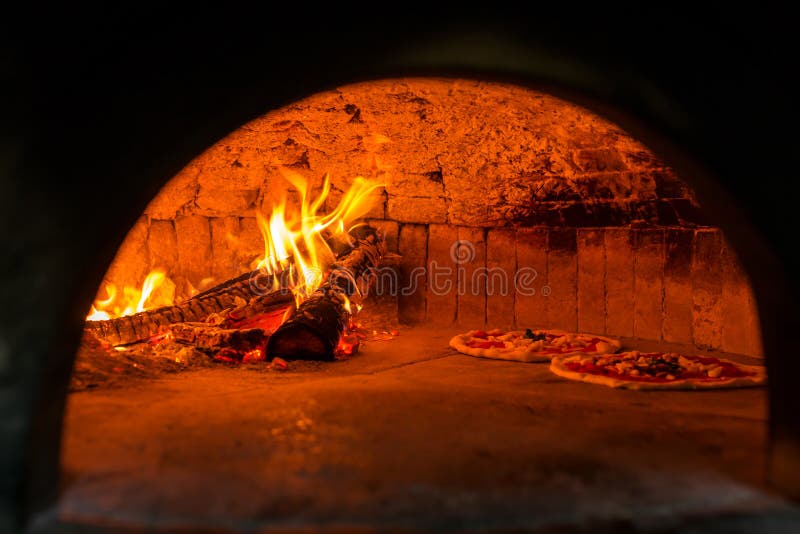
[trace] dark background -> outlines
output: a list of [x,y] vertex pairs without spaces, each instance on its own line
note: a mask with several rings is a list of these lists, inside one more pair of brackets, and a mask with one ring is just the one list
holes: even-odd
[[[319,8],[298,2],[261,10],[234,4],[191,10],[137,4],[97,10],[30,8],[27,13],[5,13],[0,24],[0,240],[0,445],[0,517],[43,508],[52,496],[63,397],[82,320],[101,278],[124,235],[162,184],[205,148],[245,122],[279,106],[326,88],[364,79],[415,74],[464,75],[525,83],[594,107],[651,145],[697,189],[702,205],[735,243],[759,293],[768,361],[787,372],[800,364],[771,357],[798,328],[795,230],[797,177],[794,43],[797,31],[787,12],[761,4],[757,11],[706,6],[706,13],[690,10],[563,6],[483,10],[390,3]],[[773,373],[773,437],[800,443],[793,421],[799,402],[787,393],[793,385]]]

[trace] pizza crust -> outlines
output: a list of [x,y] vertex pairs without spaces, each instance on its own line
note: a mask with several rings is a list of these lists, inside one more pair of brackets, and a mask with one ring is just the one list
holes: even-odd
[[[471,331],[466,333],[454,336],[450,341],[449,345],[458,352],[472,356],[492,359],[516,361],[529,363],[542,362],[550,362],[554,356],[566,356],[572,354],[588,354],[583,352],[575,352],[560,354],[545,353],[541,352],[545,346],[544,341],[534,341],[526,348],[510,346],[508,342],[505,348],[494,347],[488,348],[471,347],[467,345],[477,331]],[[602,336],[579,334],[573,334],[560,330],[534,330],[534,334],[544,334],[582,336],[599,339],[604,343],[600,354],[615,353],[621,346],[619,341]],[[508,336],[516,336],[521,337],[525,334],[523,330],[505,332],[500,338]]]
[[699,379],[678,379],[667,382],[648,382],[618,379],[613,377],[575,371],[569,369],[564,365],[569,362],[580,362],[591,357],[591,355],[560,355],[552,359],[550,369],[554,374],[571,380],[602,385],[615,388],[634,390],[691,390],[753,387],[765,385],[767,381],[766,368],[759,366],[754,366],[741,364],[720,358],[719,360],[728,362],[747,372],[753,373],[753,376],[703,380]]
[[547,362],[551,360],[552,355],[541,354],[534,352],[511,351],[505,348],[501,349],[498,347],[486,348],[470,347],[466,344],[471,340],[471,336],[467,334],[461,334],[453,337],[449,342],[450,347],[461,353],[472,356],[494,359],[527,362]]

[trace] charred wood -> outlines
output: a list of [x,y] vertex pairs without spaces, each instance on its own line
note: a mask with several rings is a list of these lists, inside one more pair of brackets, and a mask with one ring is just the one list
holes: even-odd
[[362,290],[363,285],[368,283],[369,276],[377,267],[386,252],[386,246],[381,236],[371,226],[360,226],[350,232],[353,239],[351,252],[333,265],[327,280],[295,310],[270,338],[267,345],[267,358],[279,357],[288,360],[304,359],[311,360],[332,360],[337,344],[349,321],[350,313],[348,302],[349,297]]

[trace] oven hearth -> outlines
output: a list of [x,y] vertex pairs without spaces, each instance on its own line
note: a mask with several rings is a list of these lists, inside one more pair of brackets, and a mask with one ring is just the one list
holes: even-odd
[[[285,373],[258,364],[242,367],[221,366],[139,383],[133,389],[114,388],[72,394],[63,459],[66,479],[60,514],[71,523],[91,522],[100,517],[112,526],[169,525],[186,529],[288,528],[298,525],[327,525],[345,528],[456,529],[573,528],[587,523],[610,530],[622,528],[643,532],[703,526],[708,521],[745,521],[760,514],[791,518],[787,505],[764,490],[765,394],[762,389],[698,392],[630,392],[559,380],[543,365],[483,360],[451,352],[446,341],[459,329],[404,328],[394,340],[368,343],[356,358],[333,363],[293,362]],[[624,339],[625,345],[644,350],[688,350],[689,346]],[[755,360],[732,356],[743,363]]]

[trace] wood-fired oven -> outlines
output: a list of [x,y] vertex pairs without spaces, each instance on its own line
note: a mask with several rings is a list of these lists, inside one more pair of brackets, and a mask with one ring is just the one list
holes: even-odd
[[[148,38],[132,34],[109,38],[118,63],[93,70],[103,55],[40,75],[30,98],[43,100],[50,75],[76,81],[73,92],[51,100],[35,114],[47,129],[29,131],[8,152],[14,174],[7,184],[10,257],[20,259],[4,278],[15,313],[4,303],[0,350],[0,417],[4,450],[1,526],[46,531],[258,531],[274,529],[581,530],[786,527],[798,524],[798,430],[790,330],[797,322],[790,255],[777,240],[775,212],[760,208],[773,172],[787,154],[764,160],[733,145],[704,93],[685,95],[655,75],[634,73],[635,54],[592,66],[593,46],[557,53],[557,34],[532,35],[525,24],[457,19],[440,32],[391,31],[393,39],[366,42],[376,28],[361,29],[360,38],[323,25],[307,32],[330,49],[299,43],[291,51],[277,45],[306,33],[277,32],[256,40],[252,21],[216,47],[182,39],[217,25],[197,15],[195,29],[164,27]],[[705,355],[767,368],[768,386],[704,391],[634,391],[566,380],[550,372],[548,364],[469,357],[447,345],[456,333],[491,330],[561,330],[614,338],[627,350]],[[702,77],[690,61],[678,67],[653,52],[670,69]],[[740,126],[763,120],[742,112]],[[764,179],[748,173],[764,164]],[[755,183],[740,189],[743,174]]]

